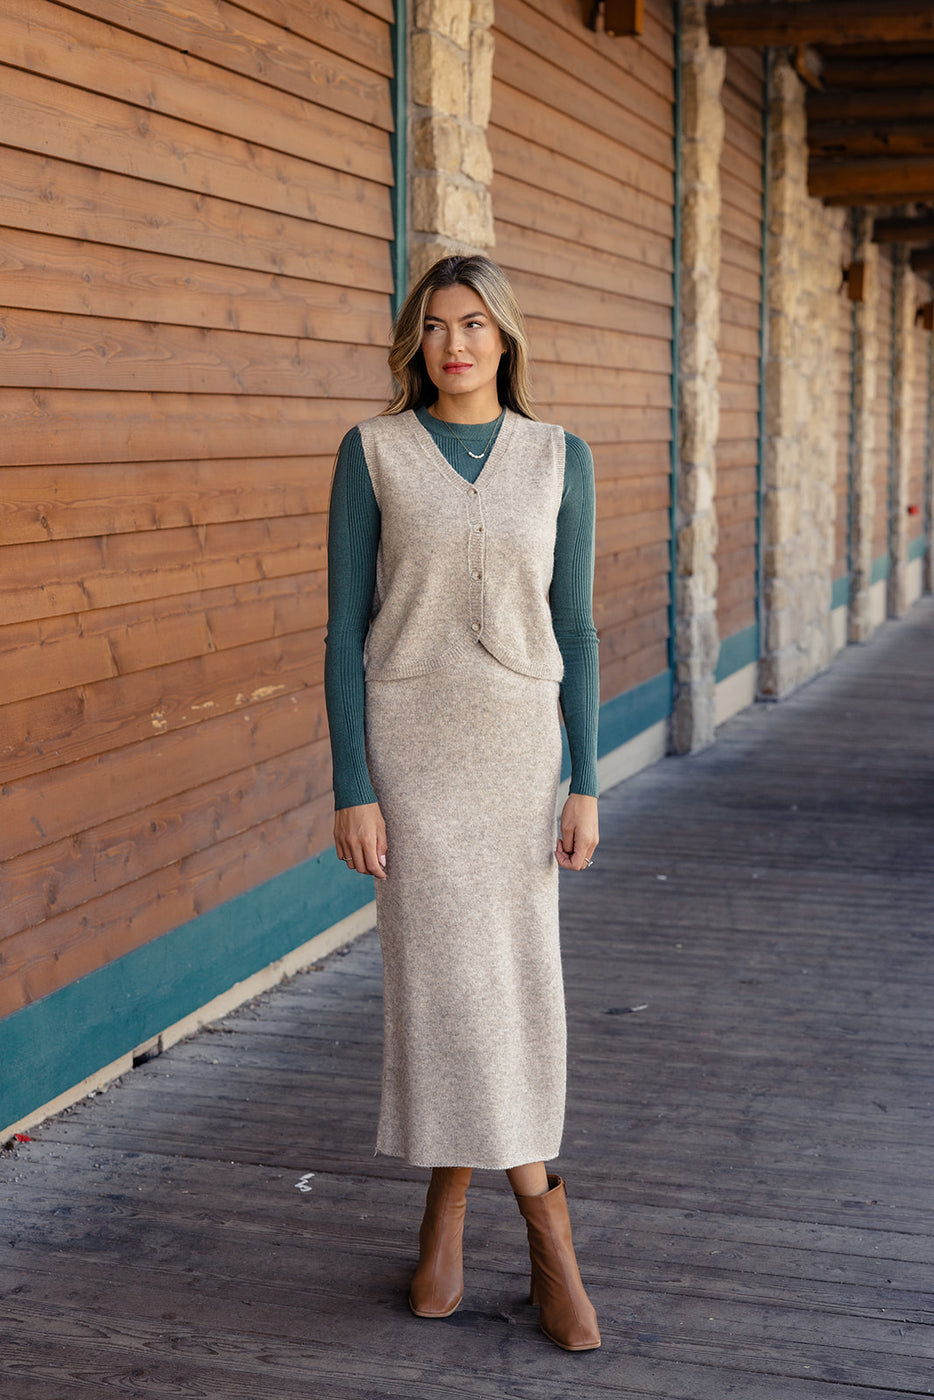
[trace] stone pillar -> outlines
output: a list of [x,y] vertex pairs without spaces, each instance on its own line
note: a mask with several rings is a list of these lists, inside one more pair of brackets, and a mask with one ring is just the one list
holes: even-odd
[[831,607],[836,502],[836,398],[839,357],[827,336],[837,333],[844,211],[827,209],[808,196],[806,123],[803,85],[784,55],[775,54],[770,63],[768,282],[768,348],[765,377],[766,403],[765,420],[763,554],[764,645],[759,678],[760,695],[780,699],[828,664],[833,651]]
[[887,586],[887,612],[890,617],[902,617],[908,610],[908,529],[909,479],[912,447],[911,429],[915,350],[914,325],[915,308],[914,279],[909,264],[908,249],[899,245],[895,250],[893,272],[894,280],[894,357],[893,376],[895,399],[893,410],[893,461],[891,465],[891,513],[888,543],[890,565]]
[[438,258],[452,254],[487,251],[495,243],[491,199],[492,163],[486,138],[492,95],[493,37],[493,0],[415,0],[410,44],[412,121],[412,184],[409,274],[413,282]]
[[674,641],[675,695],[671,727],[671,747],[676,754],[696,751],[713,741],[715,728],[715,672],[719,647],[717,623],[717,525],[714,502],[716,473],[715,449],[719,428],[719,296],[721,196],[719,166],[725,128],[721,96],[726,58],[725,49],[710,49],[701,0],[685,0],[682,13],[682,88],[681,121],[682,183],[679,358],[678,366],[679,434],[676,480],[675,621]]
[[874,406],[877,378],[878,314],[878,246],[872,242],[873,220],[871,214],[863,213],[858,216],[853,257],[864,265],[864,297],[856,306],[854,360],[853,406],[853,458],[849,622],[849,641],[864,642],[872,635],[873,627],[870,600],[872,582],[873,542],[875,510],[875,441]]

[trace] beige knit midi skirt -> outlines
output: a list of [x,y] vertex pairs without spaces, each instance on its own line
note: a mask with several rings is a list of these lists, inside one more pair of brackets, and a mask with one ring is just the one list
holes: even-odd
[[478,645],[455,664],[415,678],[366,683],[367,754],[372,780],[388,828],[387,880],[376,882],[377,916],[384,971],[384,1059],[377,1150],[417,1165],[503,1168],[555,1157],[560,1149],[565,1107],[566,1025],[559,941],[555,806],[561,759],[557,683],[516,674]]

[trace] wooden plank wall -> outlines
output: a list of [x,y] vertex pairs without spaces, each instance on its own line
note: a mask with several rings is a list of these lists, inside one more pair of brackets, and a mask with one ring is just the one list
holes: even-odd
[[8,1013],[290,867],[329,843],[331,801],[322,687],[325,516],[332,457],[344,429],[385,401],[391,271],[390,0],[238,0],[69,0],[0,0],[5,146],[0,163],[0,394],[5,510],[0,592],[2,826],[0,856],[6,863],[2,916],[0,1015]]
[[[836,347],[837,370],[836,411],[836,474],[835,491],[836,509],[834,531],[834,563],[832,576],[834,581],[846,578],[850,571],[850,504],[851,474],[850,451],[853,428],[852,419],[852,398],[853,304],[844,286],[840,291],[837,304]],[[843,265],[848,266],[852,258],[853,243],[852,230],[848,224],[843,233],[842,250]]]
[[601,638],[602,697],[613,697],[667,670],[668,621],[673,193],[673,32],[670,0],[648,0],[643,37],[622,42],[584,28],[578,0],[498,0],[496,15],[493,113],[489,136],[494,162],[495,255],[509,273],[528,318],[539,414],[582,436],[593,448],[597,475],[598,507],[595,615]]
[[721,641],[756,624],[759,472],[759,419],[763,176],[764,62],[761,50],[728,49],[723,90],[725,125],[721,163],[722,219],[720,290],[720,430],[717,444],[718,594],[718,624]]
[[[923,536],[925,527],[925,505],[924,501],[929,439],[928,427],[931,411],[930,388],[930,352],[931,334],[918,322],[913,325],[911,332],[914,341],[913,371],[912,375],[911,448],[908,488],[908,506],[916,511],[908,519],[907,538],[909,545]],[[917,307],[930,300],[930,289],[927,283],[913,273],[913,303]]]
[[877,346],[876,390],[874,407],[875,505],[872,556],[875,562],[889,553],[889,487],[892,392],[892,284],[893,272],[891,255],[884,245],[880,249],[878,263],[878,303],[876,329]]

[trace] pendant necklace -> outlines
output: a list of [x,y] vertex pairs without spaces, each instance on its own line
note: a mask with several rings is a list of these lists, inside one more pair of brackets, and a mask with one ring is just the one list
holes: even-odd
[[443,426],[449,430],[470,458],[481,461],[488,453],[505,414],[505,408],[503,408],[495,421],[492,433],[484,449],[479,453],[471,451],[455,431],[453,426],[445,420],[437,419]]

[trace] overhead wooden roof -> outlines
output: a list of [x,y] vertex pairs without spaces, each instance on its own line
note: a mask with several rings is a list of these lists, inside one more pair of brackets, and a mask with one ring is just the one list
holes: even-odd
[[[744,0],[739,3],[708,4],[706,13],[711,42],[725,46],[791,46],[795,67],[810,88],[807,99],[810,192],[830,205],[871,206],[932,205],[918,211],[926,226],[924,241],[930,238],[934,203],[934,0],[778,0],[774,3]],[[920,242],[904,227],[885,241]]]

